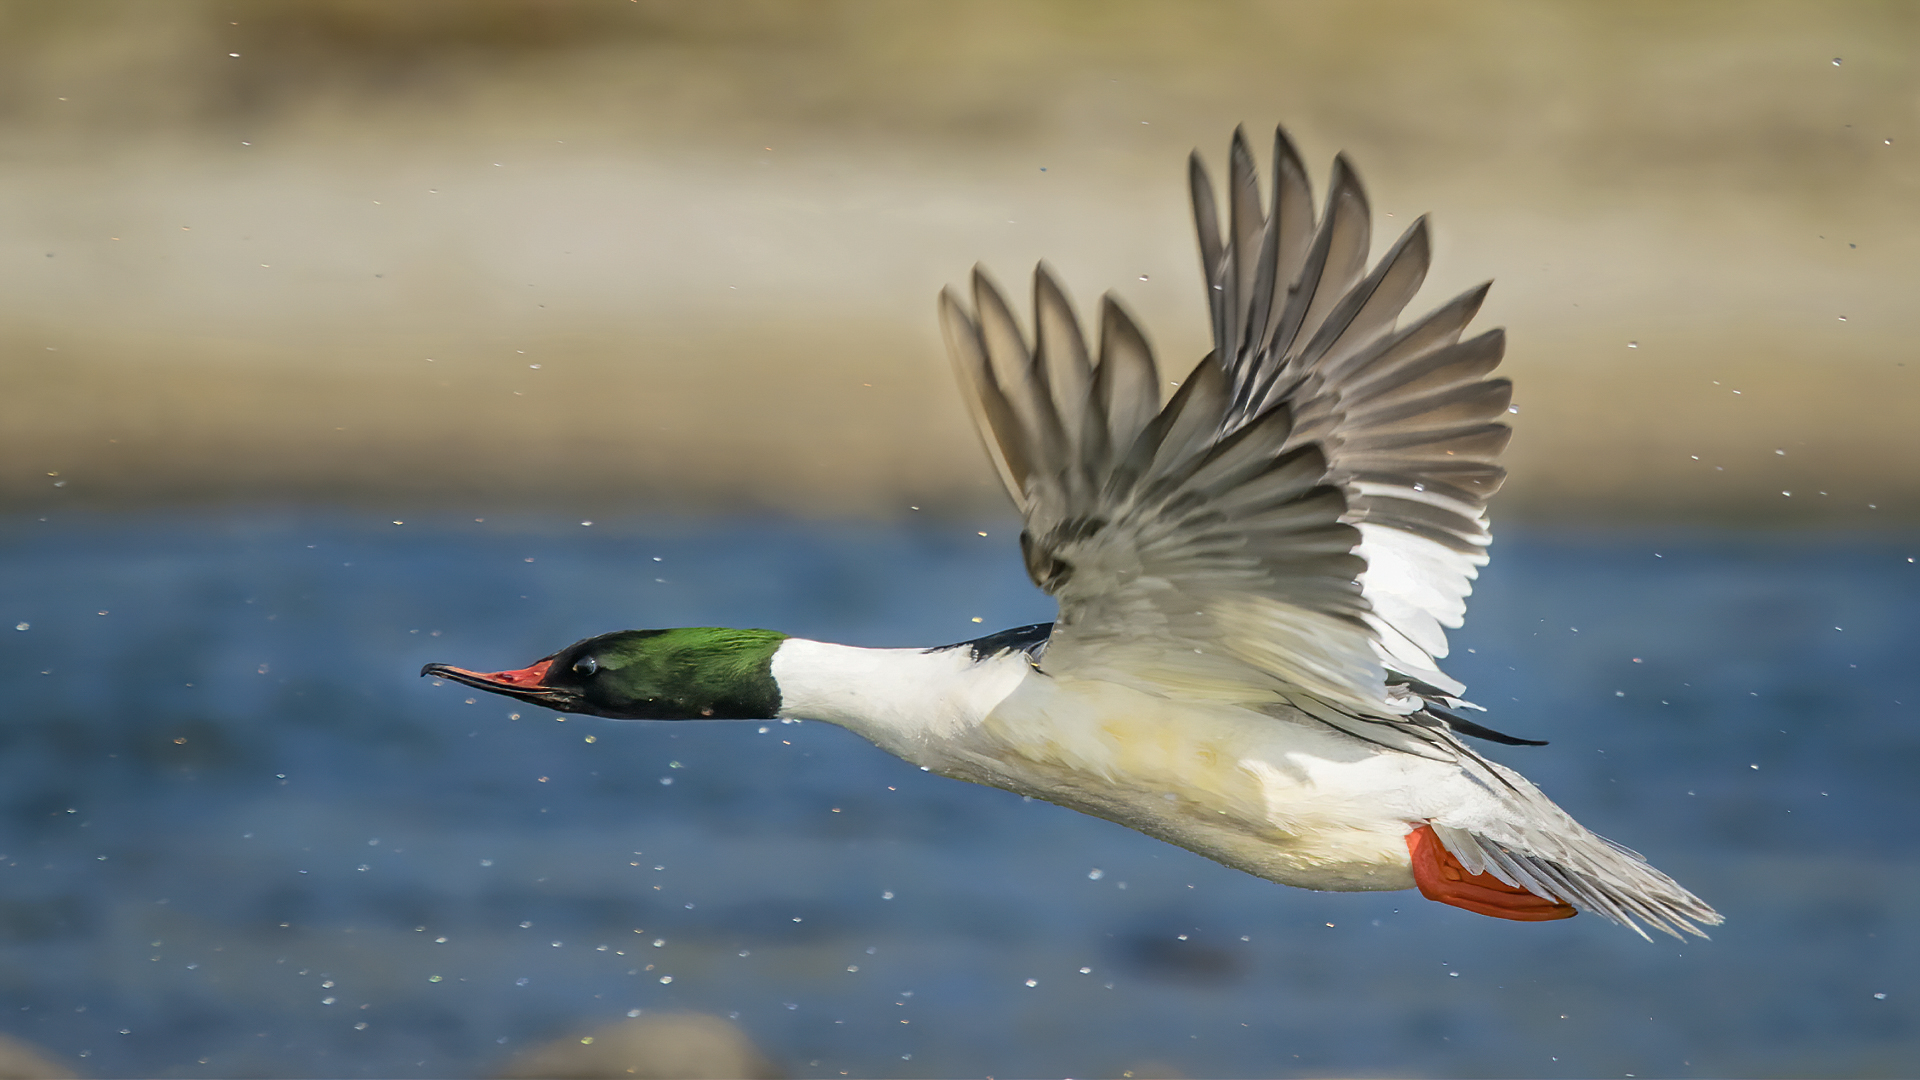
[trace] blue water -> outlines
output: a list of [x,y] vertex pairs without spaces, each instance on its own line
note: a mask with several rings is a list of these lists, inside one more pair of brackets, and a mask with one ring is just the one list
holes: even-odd
[[1427,1075],[1897,1075],[1920,1063],[1919,693],[1912,654],[1920,632],[1920,537],[1686,533],[1577,534],[1504,529],[1450,666],[1503,731],[1552,740],[1548,748],[1493,747],[1593,827],[1640,850],[1727,915],[1711,942],[1645,942],[1592,916],[1539,925],[1488,920],[1404,894],[1316,894],[1267,884],[1101,821],[922,773],[825,724],[640,724],[566,718],[415,677],[424,661],[516,668],[582,636],[627,626],[743,625],[864,644],[938,644],[1051,615],[1020,571],[1008,524],[902,526],[387,519],[294,512],[282,516],[1,518],[0,923],[0,1026],[89,1075],[446,1076],[484,1073],[531,1044],[643,1010],[695,1009],[729,1015],[792,1075]]

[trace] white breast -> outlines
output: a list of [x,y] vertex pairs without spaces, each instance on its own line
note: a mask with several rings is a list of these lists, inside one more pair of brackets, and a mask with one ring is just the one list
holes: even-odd
[[1450,813],[1479,795],[1457,766],[1382,749],[1308,719],[1288,720],[1234,705],[1174,700],[1108,682],[1058,678],[1039,672],[1018,652],[975,662],[969,650],[864,649],[789,638],[775,654],[772,669],[782,693],[781,716],[830,721],[854,731],[899,757],[942,774],[1039,798],[1125,825],[1269,880],[1319,889],[1399,889],[1413,886],[1404,838],[1410,823]]
[[848,728],[907,761],[931,766],[935,748],[951,742],[976,727],[1033,669],[1023,653],[1009,653],[976,663],[968,647],[944,649],[869,649],[789,637],[776,651],[770,668],[781,693],[780,716],[824,720]]

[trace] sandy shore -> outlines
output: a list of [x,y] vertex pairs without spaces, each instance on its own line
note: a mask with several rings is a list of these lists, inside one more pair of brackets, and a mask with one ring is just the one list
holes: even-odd
[[1690,6],[1626,16],[1606,5],[1466,7],[1445,19],[1412,5],[1126,5],[1101,15],[1069,5],[913,9],[853,4],[730,8],[729,20],[676,7],[418,6],[295,3],[247,8],[79,4],[58,17],[5,8],[14,77],[1,121],[0,330],[0,504],[13,510],[243,501],[553,505],[586,511],[767,509],[805,514],[977,513],[1001,500],[951,390],[931,301],[982,259],[1017,293],[1035,259],[1056,265],[1086,311],[1111,287],[1144,319],[1171,380],[1204,351],[1200,291],[1184,201],[1184,154],[1197,143],[1217,165],[1236,121],[1262,146],[1274,119],[1290,123],[1318,178],[1344,147],[1370,185],[1380,249],[1421,212],[1434,212],[1437,259],[1421,304],[1495,278],[1482,325],[1506,325],[1518,406],[1503,515],[1862,522],[1920,514],[1916,262],[1914,63],[1895,43],[1911,20],[1897,9]]

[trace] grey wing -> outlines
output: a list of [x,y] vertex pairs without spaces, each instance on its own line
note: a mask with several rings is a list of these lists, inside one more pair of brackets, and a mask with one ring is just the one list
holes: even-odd
[[976,270],[972,312],[948,291],[940,306],[949,346],[988,449],[1023,516],[1022,549],[1032,579],[1061,603],[1046,662],[1049,669],[1172,690],[1190,697],[1261,703],[1298,691],[1362,712],[1389,708],[1384,673],[1375,654],[1360,584],[1359,530],[1343,521],[1348,498],[1325,480],[1329,464],[1320,446],[1296,441],[1292,412],[1283,402],[1250,422],[1230,427],[1227,373],[1211,356],[1196,366],[1162,408],[1152,353],[1134,322],[1111,296],[1103,304],[1099,352],[1091,355],[1063,293],[1043,266],[1035,275],[1036,343],[1031,349],[997,288]]
[[1369,273],[1370,215],[1365,192],[1344,157],[1336,159],[1324,214],[1317,222],[1301,160],[1283,130],[1275,133],[1273,192],[1263,202],[1247,140],[1236,130],[1230,153],[1226,234],[1222,236],[1213,186],[1197,153],[1190,161],[1193,206],[1212,317],[1216,355],[1223,358],[1231,390],[1229,431],[1284,403],[1296,417],[1295,441],[1320,444],[1328,459],[1327,483],[1339,487],[1349,502],[1342,519],[1362,533],[1357,552],[1368,565],[1360,582],[1383,663],[1394,671],[1452,696],[1464,689],[1437,667],[1448,650],[1445,628],[1457,628],[1490,538],[1483,507],[1506,477],[1498,459],[1511,432],[1499,420],[1510,406],[1510,382],[1488,377],[1503,357],[1505,336],[1498,328],[1463,341],[1460,337],[1487,293],[1484,284],[1400,329],[1398,317],[1422,284],[1429,264],[1430,242],[1425,217],[1415,222]]
[[1049,669],[1314,718],[1369,741],[1461,765],[1493,794],[1502,810],[1487,820],[1433,823],[1443,842],[1469,868],[1635,927],[1636,919],[1673,934],[1721,921],[1717,913],[1634,854],[1583,828],[1519,775],[1478,756],[1453,733],[1462,687],[1438,669],[1490,539],[1483,506],[1501,484],[1510,384],[1489,376],[1504,353],[1500,330],[1460,340],[1487,291],[1482,285],[1401,328],[1397,321],[1428,269],[1428,231],[1422,218],[1368,272],[1369,226],[1366,195],[1344,159],[1336,161],[1326,211],[1317,221],[1300,159],[1282,131],[1276,134],[1274,191],[1263,202],[1245,139],[1236,131],[1230,164],[1226,235],[1204,167],[1192,159],[1193,200],[1216,345],[1161,406],[1158,375],[1143,334],[1113,298],[1103,301],[1098,355],[1091,354],[1063,292],[1043,265],[1035,274],[1035,336],[1030,347],[999,291],[976,270],[971,311],[949,290],[940,302],[948,345],[990,456],[1023,516],[1022,549],[1032,579],[1061,603],[1043,663]]
[[1034,580],[1062,603],[1050,657],[1208,695],[1270,701],[1275,693],[1335,723],[1402,749],[1442,754],[1425,732],[1432,716],[1382,732],[1371,720],[1404,717],[1432,703],[1458,705],[1462,688],[1437,667],[1489,540],[1481,508],[1504,475],[1494,460],[1505,441],[1506,382],[1484,378],[1502,355],[1498,331],[1462,343],[1459,336],[1486,290],[1477,290],[1401,330],[1396,319],[1426,274],[1427,232],[1421,221],[1367,274],[1369,227],[1365,193],[1343,160],[1336,163],[1328,209],[1317,223],[1297,153],[1278,135],[1275,187],[1264,211],[1246,140],[1235,133],[1227,237],[1221,236],[1212,188],[1197,157],[1192,161],[1193,199],[1217,345],[1162,408],[1158,374],[1144,335],[1112,296],[1103,300],[1098,353],[1091,352],[1062,290],[1043,266],[1035,274],[1032,346],[997,289],[976,271],[972,312],[949,291],[940,305],[949,347],[991,458],[1024,517],[1023,552]]

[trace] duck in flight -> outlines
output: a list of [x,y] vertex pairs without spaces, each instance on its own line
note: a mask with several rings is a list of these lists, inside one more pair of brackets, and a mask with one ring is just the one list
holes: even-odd
[[1370,208],[1346,158],[1335,158],[1326,204],[1317,216],[1301,159],[1283,130],[1276,132],[1271,190],[1265,198],[1243,132],[1231,144],[1223,231],[1216,190],[1197,152],[1190,160],[1191,195],[1215,345],[1167,399],[1145,335],[1113,295],[1102,299],[1098,343],[1091,347],[1063,290],[1043,264],[1035,273],[1031,339],[996,286],[976,268],[970,304],[947,289],[938,300],[947,346],[990,458],[1024,520],[1019,545],[1032,580],[1059,603],[1057,620],[940,648],[862,649],[751,629],[693,628],[618,631],[577,642],[522,669],[485,673],[434,663],[421,672],[563,712],[646,720],[801,718],[839,723],[916,766],[1103,817],[1273,882],[1317,890],[1419,890],[1428,898],[1495,918],[1541,922],[1588,911],[1635,929],[1703,935],[1722,916],[1638,855],[1586,829],[1518,773],[1481,755],[1461,737],[1527,744],[1465,718],[1464,686],[1439,670],[1490,540],[1484,505],[1501,483],[1510,382],[1489,377],[1504,355],[1501,329],[1462,338],[1488,290],[1485,284],[1402,326],[1398,320],[1429,268],[1429,231],[1422,217],[1369,270]]

